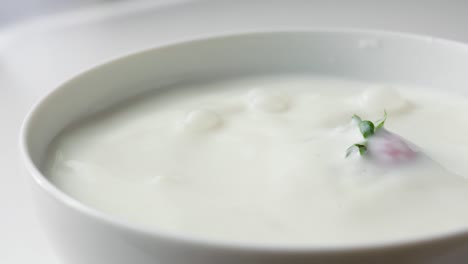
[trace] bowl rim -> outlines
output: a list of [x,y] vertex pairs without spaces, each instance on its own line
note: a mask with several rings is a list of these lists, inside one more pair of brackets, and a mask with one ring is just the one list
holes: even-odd
[[45,193],[59,203],[71,209],[104,225],[153,239],[164,240],[208,248],[249,252],[260,252],[278,254],[284,253],[315,254],[326,254],[349,253],[405,249],[418,247],[431,246],[438,243],[461,239],[468,239],[468,226],[455,230],[420,236],[413,238],[351,244],[337,244],[287,243],[267,243],[238,241],[226,239],[210,238],[199,235],[187,235],[177,231],[170,231],[153,227],[149,227],[131,222],[87,205],[61,190],[51,182],[47,178],[34,163],[29,152],[28,139],[31,133],[31,123],[35,120],[39,110],[51,100],[56,94],[65,89],[73,82],[81,78],[85,78],[97,70],[118,62],[122,63],[128,59],[158,50],[207,41],[263,35],[290,34],[335,34],[346,35],[359,34],[363,37],[376,38],[400,38],[408,40],[437,42],[439,44],[448,45],[452,48],[460,48],[468,51],[468,45],[461,42],[427,35],[403,32],[352,28],[335,28],[319,27],[321,28],[266,30],[238,31],[223,33],[204,34],[186,39],[181,39],[127,53],[93,65],[79,72],[72,77],[58,85],[35,102],[24,118],[20,130],[19,143],[20,157],[34,183]]

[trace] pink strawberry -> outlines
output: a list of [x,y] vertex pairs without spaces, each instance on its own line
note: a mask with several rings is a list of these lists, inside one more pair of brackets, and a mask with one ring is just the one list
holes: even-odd
[[359,116],[355,115],[353,117],[353,121],[357,124],[364,139],[363,142],[355,144],[348,148],[345,156],[348,156],[354,153],[359,152],[360,155],[376,161],[382,164],[389,164],[402,163],[413,160],[418,156],[418,152],[416,148],[399,136],[383,128],[388,114],[385,112],[384,118],[374,124],[373,122],[366,120],[362,120]]
[[409,143],[399,136],[382,128],[378,131],[372,136],[368,138],[367,143],[367,151],[370,158],[382,163],[401,163],[413,160],[418,156],[418,151]]

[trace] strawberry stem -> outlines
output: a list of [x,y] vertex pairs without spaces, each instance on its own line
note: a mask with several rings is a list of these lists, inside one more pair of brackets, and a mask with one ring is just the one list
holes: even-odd
[[355,114],[352,116],[352,120],[357,123],[357,125],[365,141],[361,143],[356,143],[349,147],[346,151],[346,158],[357,151],[362,156],[367,153],[367,139],[375,134],[379,130],[383,128],[387,117],[387,113],[384,109],[384,115],[382,119],[376,121],[377,126],[372,122],[368,120],[362,120],[362,118]]

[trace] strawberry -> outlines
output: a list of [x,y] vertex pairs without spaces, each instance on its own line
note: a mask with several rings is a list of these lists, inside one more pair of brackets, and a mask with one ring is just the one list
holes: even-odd
[[367,149],[369,157],[381,163],[401,163],[413,160],[418,156],[418,153],[412,145],[399,136],[383,128],[378,131],[371,137],[367,140]]
[[389,164],[402,163],[413,160],[418,156],[418,152],[414,146],[399,136],[385,129],[384,125],[388,114],[385,112],[384,118],[374,124],[373,122],[366,120],[362,120],[359,116],[355,115],[353,117],[353,121],[356,122],[364,138],[363,142],[355,144],[348,148],[346,153],[346,157],[358,151],[360,155],[376,161],[383,164]]

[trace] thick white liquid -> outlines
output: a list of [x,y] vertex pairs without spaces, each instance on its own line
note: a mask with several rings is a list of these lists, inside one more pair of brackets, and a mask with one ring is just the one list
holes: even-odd
[[[265,243],[305,243],[313,245],[354,244],[420,237],[468,226],[468,181],[460,175],[468,174],[468,99],[416,89],[301,76],[281,76],[230,81],[172,89],[141,99],[135,100],[75,125],[59,136],[51,147],[45,170],[50,179],[62,190],[86,204],[118,217],[146,226],[208,238]],[[386,128],[417,144],[433,160],[453,173],[431,168],[439,168],[437,164],[418,163],[406,168],[381,168],[365,162],[357,155],[345,159],[346,147],[363,139],[358,130],[349,120],[354,113],[371,120],[381,117],[385,108],[389,112]]]

